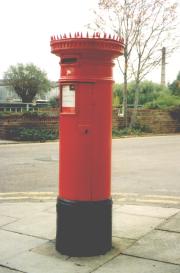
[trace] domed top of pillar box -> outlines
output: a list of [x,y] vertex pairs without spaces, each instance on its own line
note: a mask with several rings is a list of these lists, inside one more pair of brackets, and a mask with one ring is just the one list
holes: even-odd
[[124,53],[124,46],[123,39],[121,38],[105,34],[104,33],[102,38],[99,33],[95,33],[91,36],[87,33],[85,38],[82,33],[76,32],[73,37],[70,33],[68,36],[66,34],[55,37],[56,36],[51,37],[51,53],[55,54],[61,58],[60,65],[61,65],[60,74],[61,82],[72,81],[80,81],[78,80],[87,81],[108,80],[112,81],[112,75],[113,59],[116,58]]

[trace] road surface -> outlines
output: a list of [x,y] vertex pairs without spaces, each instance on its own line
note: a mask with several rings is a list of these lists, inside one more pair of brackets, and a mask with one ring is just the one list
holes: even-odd
[[[121,197],[128,195],[129,196],[157,196],[172,197],[180,200],[180,135],[173,135],[169,136],[144,137],[132,138],[123,138],[113,140],[112,149],[112,193],[121,194]],[[58,189],[58,142],[53,142],[49,143],[30,143],[20,144],[0,145],[0,193],[25,192],[39,192],[56,193]]]

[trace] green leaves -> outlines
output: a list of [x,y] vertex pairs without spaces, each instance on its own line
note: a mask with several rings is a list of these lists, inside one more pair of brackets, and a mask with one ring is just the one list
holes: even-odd
[[18,64],[15,66],[10,66],[8,70],[4,73],[4,78],[8,85],[10,85],[21,99],[22,99],[22,102],[29,103],[35,98],[37,94],[42,94],[50,90],[50,82],[47,78],[47,76],[45,72],[40,70],[40,69],[33,64],[28,64],[26,65],[22,64]]
[[28,141],[39,141],[43,142],[47,140],[53,140],[58,139],[58,131],[52,129],[38,128],[29,128],[21,127],[19,128],[14,128],[10,129],[8,134],[10,139]]

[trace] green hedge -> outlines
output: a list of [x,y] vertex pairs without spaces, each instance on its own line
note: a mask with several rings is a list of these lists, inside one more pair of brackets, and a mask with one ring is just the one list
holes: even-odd
[[23,128],[13,128],[9,130],[8,134],[8,138],[15,140],[30,141],[39,141],[43,142],[47,140],[53,140],[58,139],[58,131],[50,129],[38,128],[27,128],[21,127]]

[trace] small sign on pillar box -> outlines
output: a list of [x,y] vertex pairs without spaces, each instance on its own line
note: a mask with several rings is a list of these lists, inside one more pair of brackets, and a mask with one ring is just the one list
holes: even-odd
[[73,84],[69,84],[67,85],[63,85],[62,88],[62,109],[61,107],[62,112],[74,112],[75,110],[75,86]]
[[87,33],[86,37],[83,37],[82,33],[75,33],[73,38],[70,33],[69,36],[51,37],[51,52],[60,57],[61,74],[59,79],[61,101],[60,110],[60,125],[61,134],[60,143],[59,186],[59,192],[57,200],[57,220],[56,249],[63,254],[71,256],[91,256],[103,254],[112,248],[112,210],[111,187],[111,154],[112,110],[112,86],[113,82],[112,77],[113,60],[123,54],[124,48],[123,39],[116,37],[112,37],[105,34],[101,38],[99,33],[94,33],[92,37]]

